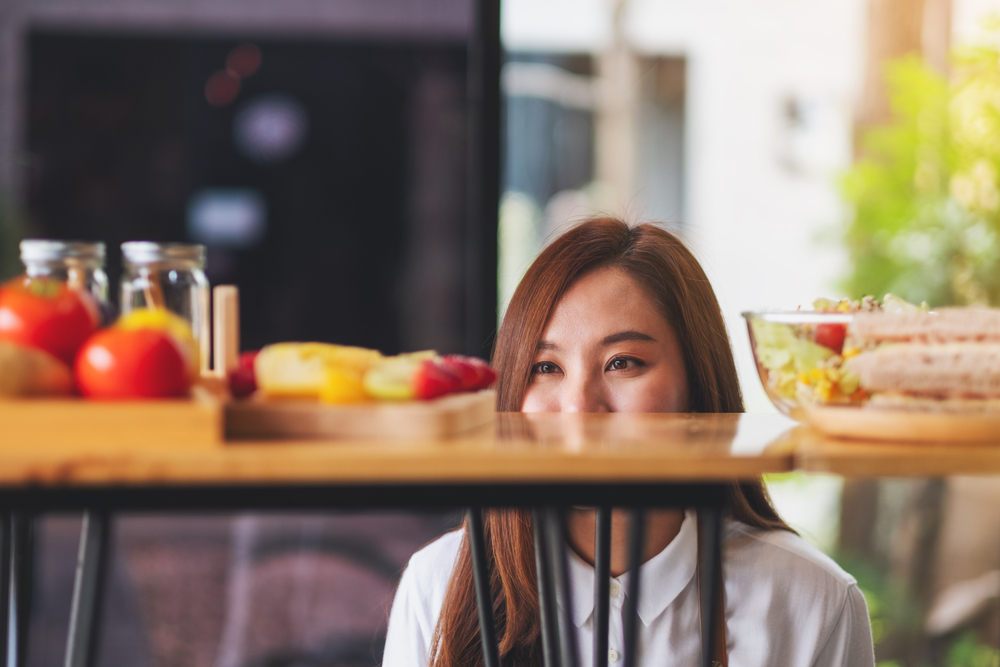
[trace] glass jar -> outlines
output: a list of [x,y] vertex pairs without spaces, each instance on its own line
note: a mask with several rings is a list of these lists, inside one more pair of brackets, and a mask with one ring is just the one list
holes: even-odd
[[209,282],[204,272],[205,262],[205,249],[204,245],[139,241],[122,242],[123,266],[120,309],[123,315],[141,307],[163,307],[188,321],[199,348],[201,371],[208,371],[210,358]]
[[29,278],[52,278],[65,282],[71,287],[89,292],[96,298],[104,309],[108,303],[108,279],[104,269],[106,250],[104,243],[96,242],[67,241],[44,239],[25,239],[20,242],[20,257]]

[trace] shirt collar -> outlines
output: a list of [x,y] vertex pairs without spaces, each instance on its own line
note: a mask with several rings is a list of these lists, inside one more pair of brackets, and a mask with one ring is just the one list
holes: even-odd
[[[644,625],[648,625],[664,611],[690,582],[695,575],[697,560],[697,523],[695,511],[688,509],[685,513],[679,532],[664,550],[642,565],[640,569],[641,576],[638,614]],[[577,556],[571,549],[569,553],[569,571],[572,589],[573,619],[576,627],[582,627],[594,611],[594,569]],[[623,591],[627,591],[630,573],[626,572],[616,579]],[[564,603],[560,595],[558,602],[562,608]]]

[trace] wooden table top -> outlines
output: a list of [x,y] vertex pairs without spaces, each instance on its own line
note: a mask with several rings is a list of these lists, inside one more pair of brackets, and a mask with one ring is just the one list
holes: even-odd
[[784,436],[794,449],[793,467],[798,470],[861,477],[930,477],[956,475],[1000,475],[1000,432],[995,441],[972,444],[918,443],[840,439],[829,437],[808,426],[798,426]]
[[562,414],[510,414],[498,414],[495,424],[448,440],[307,440],[211,442],[203,440],[180,442],[160,434],[141,443],[127,438],[99,438],[92,432],[53,438],[27,448],[14,437],[0,435],[0,486],[15,488],[27,485],[50,486],[177,484],[341,484],[525,483],[536,482],[570,483],[709,482],[752,477],[762,473],[789,471],[792,464],[792,449],[786,436],[789,421],[780,415]]

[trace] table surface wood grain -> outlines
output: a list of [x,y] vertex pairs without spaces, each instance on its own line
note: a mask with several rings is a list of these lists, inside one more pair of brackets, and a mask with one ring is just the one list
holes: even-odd
[[[182,425],[142,437],[117,434],[93,424],[75,433],[49,426],[48,435],[26,447],[16,433],[0,434],[0,485],[6,487],[45,486],[179,484],[213,484],[526,483],[539,482],[572,483],[705,482],[749,478],[764,473],[789,471],[792,465],[792,449],[787,437],[790,421],[778,415],[594,414],[537,414],[501,413],[494,423],[463,435],[445,439],[414,438],[311,440],[214,440],[202,437],[184,440]],[[195,432],[201,433],[213,417],[195,415]],[[156,419],[179,417],[166,408]],[[33,419],[45,420],[45,411],[40,407]]]
[[793,449],[793,467],[800,471],[829,473],[851,477],[934,477],[954,475],[1000,475],[1000,431],[995,439],[974,443],[940,441],[936,442],[902,442],[878,440],[844,439],[827,436],[813,428],[803,425],[791,429],[783,436]]

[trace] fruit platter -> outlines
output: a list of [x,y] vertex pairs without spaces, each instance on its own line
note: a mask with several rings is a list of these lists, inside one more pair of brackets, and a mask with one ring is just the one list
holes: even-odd
[[213,308],[208,327],[214,347],[207,345],[202,332],[187,318],[166,308],[152,289],[150,302],[130,309],[116,319],[108,316],[110,309],[91,293],[59,278],[22,275],[0,286],[0,420],[7,434],[1,441],[15,448],[42,446],[54,450],[83,447],[100,450],[140,446],[195,447],[244,440],[422,437],[444,438],[492,423],[495,411],[494,372],[484,360],[458,355],[441,355],[429,350],[389,356],[370,349],[317,342],[283,342],[240,354],[238,292],[234,286],[217,286],[212,293]]

